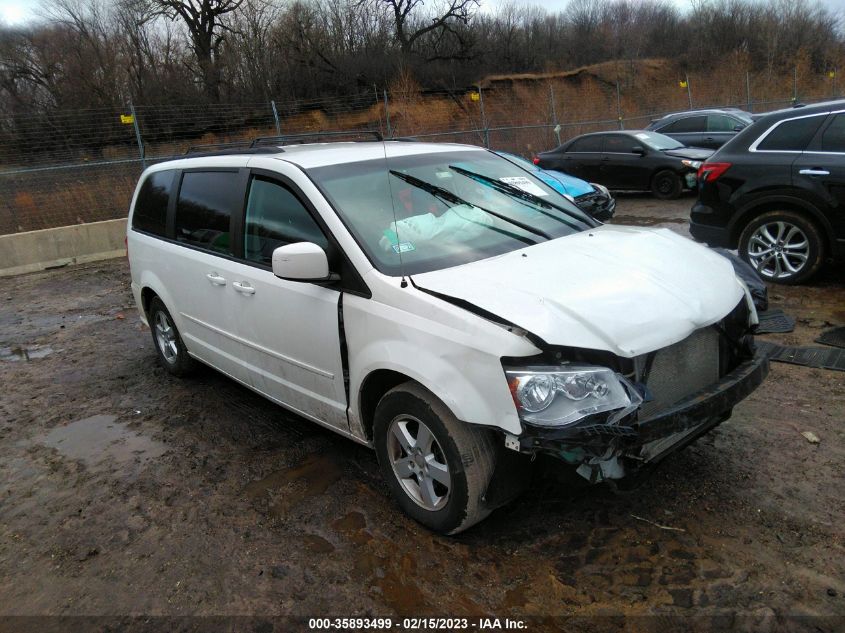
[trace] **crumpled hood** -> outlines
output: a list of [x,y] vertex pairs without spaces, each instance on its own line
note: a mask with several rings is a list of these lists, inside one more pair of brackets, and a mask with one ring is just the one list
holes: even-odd
[[717,322],[729,313],[745,295],[745,290],[727,259],[667,229],[647,229],[623,226],[605,225],[600,227],[469,264],[412,276],[413,283],[420,288],[465,301],[526,330],[549,344],[610,351],[619,356],[632,357],[670,345],[683,339],[697,329]]
[[703,161],[710,157],[715,151],[711,149],[688,147],[686,148],[682,148],[670,150],[664,150],[664,153],[668,155],[693,160],[698,160]]

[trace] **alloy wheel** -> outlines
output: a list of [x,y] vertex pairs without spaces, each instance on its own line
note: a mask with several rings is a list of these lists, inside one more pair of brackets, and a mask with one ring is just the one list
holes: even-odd
[[810,243],[805,233],[798,227],[786,221],[776,221],[759,226],[750,237],[747,248],[747,254],[750,262],[761,275],[773,280],[790,278],[798,274],[807,263],[810,253]]
[[155,330],[157,343],[164,359],[171,364],[176,362],[179,353],[175,328],[168,317],[164,312],[158,311],[155,316]]
[[393,472],[408,496],[418,505],[429,511],[439,510],[447,504],[452,484],[450,472],[442,449],[434,435],[427,425],[413,416],[401,415],[393,419],[388,430],[388,454]]

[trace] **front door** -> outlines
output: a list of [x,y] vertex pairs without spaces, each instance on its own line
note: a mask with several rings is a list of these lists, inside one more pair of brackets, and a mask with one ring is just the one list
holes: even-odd
[[338,311],[341,291],[308,282],[288,281],[274,277],[271,268],[273,250],[279,246],[297,242],[313,242],[330,251],[329,240],[308,210],[289,186],[281,180],[254,174],[250,178],[242,237],[242,257],[233,274],[232,285],[242,357],[254,388],[276,401],[307,416],[343,430],[348,430]]

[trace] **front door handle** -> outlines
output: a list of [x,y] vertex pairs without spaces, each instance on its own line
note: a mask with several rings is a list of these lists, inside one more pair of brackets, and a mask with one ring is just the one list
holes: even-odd
[[817,176],[827,176],[831,174],[828,170],[813,168],[815,169],[801,169],[798,173],[802,175]]
[[226,286],[226,279],[221,276],[216,272],[212,272],[207,274],[206,276],[210,282],[214,285]]
[[245,294],[251,295],[255,293],[255,288],[246,282],[237,282],[237,281],[232,284],[235,290],[240,293]]

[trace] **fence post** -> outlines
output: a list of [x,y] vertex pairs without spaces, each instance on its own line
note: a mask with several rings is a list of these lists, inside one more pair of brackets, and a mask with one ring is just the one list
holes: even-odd
[[689,80],[688,74],[689,73],[685,74],[685,81],[687,89],[688,95],[688,99],[689,107],[690,111],[693,107],[692,102],[691,90],[691,86]]
[[557,141],[557,146],[561,146],[560,133],[560,127],[559,123],[557,119],[555,101],[553,86],[551,82],[549,83],[550,101],[552,118],[552,122],[554,126],[553,131],[556,137]]
[[624,130],[624,125],[621,106],[621,94],[619,81],[617,78],[616,85],[617,111],[618,125],[620,130]]
[[388,96],[385,88],[383,91],[384,106],[386,118],[386,130],[388,138],[393,138],[393,132],[391,126],[389,110]]
[[480,110],[482,122],[484,137],[485,147],[489,149],[490,144],[489,141],[489,129],[485,113],[483,93],[480,85],[477,85],[479,97],[480,105]]
[[747,108],[749,112],[753,112],[753,104],[751,95],[750,80],[750,71],[746,71],[746,84],[747,104]]
[[281,136],[281,132],[280,121],[278,114],[277,108],[274,99],[270,102],[274,119],[277,135],[277,136]]
[[793,70],[793,94],[792,101],[793,105],[797,103],[797,66],[795,66]]
[[142,168],[146,169],[145,153],[136,112],[134,104],[130,103],[130,112],[132,116],[134,129],[139,150],[140,157],[142,164]]

